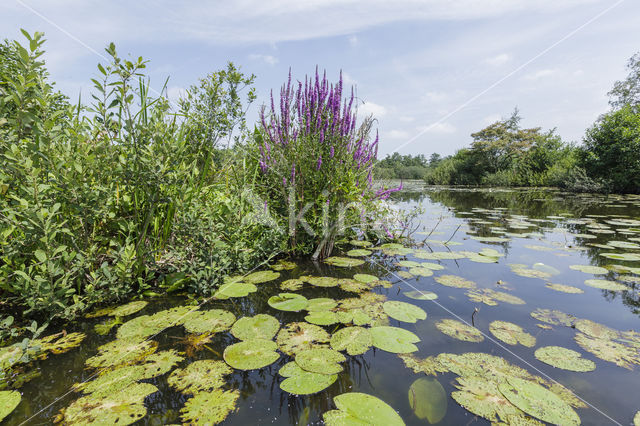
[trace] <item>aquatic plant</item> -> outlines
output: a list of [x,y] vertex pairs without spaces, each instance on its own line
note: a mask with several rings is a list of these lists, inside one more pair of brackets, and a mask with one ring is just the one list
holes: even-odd
[[360,355],[368,351],[373,344],[373,339],[369,329],[356,326],[352,326],[343,328],[334,333],[331,337],[330,343],[332,348],[337,351],[346,351],[350,356]]
[[532,335],[526,332],[519,325],[504,321],[494,321],[490,323],[489,328],[490,332],[498,339],[508,344],[513,345],[521,344],[526,347],[534,347],[536,343],[536,338]]
[[224,377],[232,373],[232,369],[223,361],[209,360],[199,360],[191,363],[184,368],[173,371],[167,379],[167,383],[173,388],[182,393],[187,394],[195,394],[205,391],[209,391],[220,388],[225,384]]
[[421,341],[420,338],[413,333],[407,330],[395,327],[385,326],[376,326],[369,329],[372,339],[372,343],[376,348],[393,353],[409,353],[417,351],[419,349],[413,344]]
[[348,424],[366,424],[374,426],[404,426],[404,422],[394,409],[383,401],[371,395],[355,392],[350,392],[339,395],[333,398],[337,410],[333,410],[323,413],[323,419],[326,425],[333,426]]
[[430,424],[434,424],[440,422],[446,414],[447,410],[447,396],[441,384],[435,379],[422,377],[414,381],[409,388],[408,393],[408,397],[409,405],[418,419],[427,420]]
[[21,400],[21,394],[17,391],[0,391],[0,422],[11,413],[17,407]]
[[188,424],[199,425],[211,425],[221,423],[229,414],[235,410],[237,400],[240,396],[240,392],[236,390],[230,391],[225,391],[218,389],[208,392],[200,392],[185,402],[185,406],[181,410],[183,421]]
[[484,340],[484,337],[479,330],[460,321],[451,319],[443,319],[436,322],[436,328],[443,333],[458,340],[470,342],[480,342]]
[[278,373],[286,379],[280,383],[280,388],[286,392],[298,395],[307,395],[319,392],[327,388],[337,380],[337,374],[322,374],[306,371],[299,367],[294,360],[283,366]]
[[226,347],[223,354],[225,362],[235,369],[246,370],[260,369],[273,363],[279,359],[280,355],[276,351],[279,347],[274,341],[255,338],[236,343]]
[[388,316],[399,321],[414,323],[420,320],[426,319],[427,313],[422,308],[405,302],[397,301],[387,301],[382,305],[385,312]]
[[231,329],[231,334],[239,340],[261,339],[272,340],[280,328],[280,322],[273,316],[265,314],[259,314],[252,317],[244,317],[235,322],[235,323]]
[[283,326],[276,336],[276,341],[280,350],[285,354],[293,356],[302,350],[316,348],[327,347],[330,340],[330,335],[322,327],[304,322],[294,322]]
[[586,372],[595,370],[596,366],[594,362],[590,360],[582,358],[580,353],[566,348],[555,346],[545,346],[537,349],[534,354],[537,359],[554,367],[566,370],[580,372]]

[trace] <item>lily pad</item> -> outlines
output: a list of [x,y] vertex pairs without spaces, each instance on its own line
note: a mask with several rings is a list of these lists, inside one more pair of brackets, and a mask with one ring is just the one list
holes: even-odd
[[438,296],[436,293],[428,291],[422,291],[416,290],[418,291],[411,291],[402,293],[407,297],[416,300],[434,300],[438,298]]
[[557,310],[543,309],[539,308],[529,314],[534,318],[542,322],[553,325],[563,325],[571,327],[577,319],[573,316]]
[[133,301],[131,302],[117,307],[112,310],[108,315],[115,317],[122,317],[131,315],[138,312],[147,306],[148,302],[144,301]]
[[280,289],[286,291],[290,292],[292,291],[296,291],[302,288],[305,282],[299,279],[289,279],[280,283]]
[[118,339],[103,345],[98,348],[98,354],[86,360],[86,366],[96,368],[105,368],[131,364],[139,362],[147,356],[155,352],[158,344],[154,341],[140,341],[135,339],[129,340]]
[[595,370],[596,366],[593,361],[583,358],[580,353],[569,349],[557,346],[545,346],[537,349],[534,354],[537,359],[554,367],[566,370],[580,372],[586,372]]
[[378,277],[368,274],[355,274],[353,277],[355,280],[363,283],[368,284],[372,283],[378,280]]
[[477,416],[482,417],[492,422],[497,422],[501,419],[505,419],[511,416],[522,414],[522,411],[509,402],[501,393],[496,383],[487,379],[477,376],[463,376],[457,378],[457,382],[456,387],[460,390],[452,392],[451,397],[464,408]]
[[508,399],[511,403],[526,413],[534,417],[549,423],[565,425],[580,425],[580,419],[573,409],[556,394],[536,383],[518,378],[514,377],[508,377],[506,383],[501,383],[498,387],[503,396]]
[[460,288],[464,288],[471,289],[476,287],[476,283],[472,281],[467,280],[461,277],[453,275],[440,275],[442,276],[435,277],[435,281],[441,284],[449,287]]
[[289,355],[294,356],[298,351],[319,347],[327,347],[330,340],[330,335],[322,327],[304,322],[294,322],[286,325],[279,331],[276,337],[276,341],[281,351]]
[[211,309],[213,310],[201,311],[196,311],[189,314],[184,322],[185,329],[190,333],[213,333],[227,331],[233,324],[237,320],[234,314],[225,310],[217,309]]
[[547,282],[546,287],[556,291],[561,292],[572,294],[580,294],[585,292],[582,289],[572,286],[562,284],[552,283],[548,283]]
[[304,319],[309,323],[324,326],[335,324],[341,321],[337,313],[330,311],[314,311],[306,315]]
[[373,346],[382,350],[393,353],[407,353],[414,352],[418,350],[414,343],[420,342],[420,338],[410,331],[400,328],[388,326],[377,326],[369,329],[370,333],[371,333]]
[[417,267],[421,266],[421,263],[416,261],[404,260],[402,260],[397,262],[397,265],[400,266],[408,268]]
[[602,267],[590,265],[570,265],[569,268],[571,269],[590,274],[599,275],[603,275],[608,273],[607,269]]
[[354,246],[359,247],[369,247],[373,246],[373,243],[369,241],[363,240],[350,240],[349,243]]
[[601,279],[590,279],[585,281],[586,286],[587,285],[595,288],[613,291],[624,291],[630,289],[626,285],[613,281]]
[[78,332],[73,333],[67,333],[60,336],[60,333],[33,340],[31,345],[40,345],[41,351],[44,352],[51,352],[55,354],[59,354],[67,352],[72,349],[78,347],[86,337],[86,334]]
[[319,392],[327,388],[337,380],[337,374],[328,375],[309,372],[301,369],[293,360],[283,366],[279,371],[280,375],[287,378],[280,384],[280,388],[286,392],[298,395],[307,395]]
[[182,419],[186,424],[195,425],[209,425],[218,424],[224,421],[229,414],[235,410],[236,406],[236,402],[240,395],[239,390],[225,391],[218,389],[209,392],[200,392],[185,402],[185,406],[181,409]]
[[416,276],[429,277],[433,275],[433,270],[425,267],[420,266],[418,267],[414,267],[410,268],[408,272],[413,275]]
[[347,257],[348,256],[355,257],[363,257],[371,255],[373,253],[369,250],[363,249],[353,249],[346,252]]
[[365,261],[361,259],[345,257],[332,256],[327,258],[324,262],[328,264],[333,266],[344,267],[352,267],[359,266],[365,263]]
[[273,271],[258,271],[250,274],[244,277],[244,281],[254,284],[259,284],[275,280],[280,277],[280,273]]
[[610,259],[626,261],[640,261],[640,254],[634,253],[614,253],[606,252],[604,253],[599,253],[600,256]]
[[301,277],[302,280],[307,282],[312,285],[318,287],[334,287],[338,285],[338,279],[334,277],[320,277],[306,276],[305,278]]
[[373,344],[373,340],[369,330],[365,328],[355,326],[343,328],[332,335],[330,342],[332,348],[337,351],[341,351],[346,350],[349,355],[353,356],[363,354],[368,351]]
[[250,283],[238,282],[228,282],[221,285],[214,295],[214,298],[223,300],[229,298],[244,297],[251,293],[256,292],[257,288],[254,284]]
[[17,391],[14,390],[10,391],[0,391],[0,422],[11,413],[19,404],[21,400],[21,394]]
[[343,371],[343,367],[339,364],[347,360],[340,352],[335,350],[326,348],[315,348],[301,351],[296,354],[295,361],[298,366],[304,370],[314,373],[330,375]]
[[431,424],[440,422],[445,416],[447,409],[447,396],[443,387],[436,379],[422,377],[413,382],[409,389],[408,393],[409,405],[418,419],[426,420]]
[[292,293],[280,293],[276,296],[273,296],[268,299],[268,304],[272,307],[279,310],[284,311],[290,311],[295,312],[300,311],[306,308],[308,301],[304,296],[298,294]]
[[512,304],[525,304],[525,301],[518,297],[507,293],[484,288],[486,289],[471,289],[466,293],[470,300],[473,301],[486,304],[490,306],[494,306],[498,305],[497,301],[501,301]]
[[277,271],[288,270],[292,270],[296,268],[297,266],[295,262],[288,261],[283,259],[282,259],[275,263],[276,264],[270,266],[272,270]]
[[405,424],[402,419],[393,408],[378,398],[364,393],[351,392],[339,395],[334,398],[334,402],[338,409],[328,411],[323,414],[323,420],[327,426],[347,425],[348,424],[356,425],[389,426],[401,426]]
[[338,284],[341,289],[348,292],[360,293],[368,290],[371,288],[369,286],[361,282],[357,281],[353,279],[339,279]]
[[184,368],[175,370],[167,379],[167,383],[173,388],[182,393],[187,394],[196,394],[203,391],[209,391],[220,388],[225,384],[224,376],[231,374],[232,370],[224,361],[208,360],[202,360],[194,361]]
[[271,340],[276,334],[280,327],[279,321],[273,316],[265,314],[259,314],[252,317],[244,317],[235,322],[235,323],[231,329],[231,334],[240,340],[261,339]]
[[329,311],[335,308],[338,304],[334,299],[328,298],[315,298],[309,299],[307,305],[306,310],[311,312],[316,311]]
[[577,333],[574,338],[578,345],[588,352],[603,360],[613,363],[621,367],[631,370],[634,364],[640,364],[640,357],[637,350],[609,339],[604,339],[594,338],[582,333]]
[[450,319],[444,319],[436,322],[436,327],[443,333],[458,340],[470,342],[480,342],[484,340],[484,337],[480,331],[473,327],[463,323],[461,321]]
[[183,324],[189,315],[197,310],[193,307],[187,306],[180,306],[157,312],[152,315],[145,315],[139,316],[130,320],[125,323],[117,330],[117,339],[143,339],[157,334],[167,328]]
[[383,304],[383,309],[388,316],[399,321],[414,323],[418,320],[422,320],[426,319],[427,315],[423,309],[419,307],[405,302],[397,301],[388,301]]
[[260,369],[273,363],[279,359],[280,355],[276,352],[278,345],[274,342],[270,340],[260,339],[250,339],[229,346],[224,350],[223,357],[227,364],[236,369],[243,370],[247,370]]
[[513,345],[521,344],[527,347],[534,347],[536,343],[536,338],[532,335],[526,332],[519,325],[504,321],[492,321],[489,327],[491,333],[500,340],[508,344]]
[[618,331],[608,327],[602,324],[586,319],[578,319],[574,324],[576,329],[581,332],[592,337],[602,339],[616,339],[620,337],[620,333]]

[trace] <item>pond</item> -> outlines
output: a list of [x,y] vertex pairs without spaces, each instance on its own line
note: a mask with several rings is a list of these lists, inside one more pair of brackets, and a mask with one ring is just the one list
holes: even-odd
[[275,270],[266,268],[228,284],[218,298],[205,301],[178,297],[152,299],[103,314],[66,328],[67,335],[41,345],[39,359],[25,366],[12,362],[6,347],[0,355],[10,385],[18,373],[36,375],[19,387],[21,400],[4,424],[92,423],[157,424],[190,422],[202,416],[229,424],[323,424],[359,424],[488,424],[492,421],[504,424],[632,424],[640,405],[640,333],[640,271],[640,197],[565,194],[554,190],[482,190],[421,187],[417,185],[396,195],[402,208],[423,207],[418,231],[406,246],[344,242],[335,254],[355,261],[276,263]]

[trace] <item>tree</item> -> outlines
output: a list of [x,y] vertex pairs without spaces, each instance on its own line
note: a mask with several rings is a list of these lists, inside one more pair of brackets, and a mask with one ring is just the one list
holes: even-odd
[[627,67],[629,73],[626,79],[615,82],[613,88],[608,94],[610,98],[609,104],[615,109],[623,107],[625,105],[629,105],[635,108],[640,107],[640,52],[630,58],[627,63]]
[[594,178],[605,178],[610,184],[611,190],[618,192],[631,192],[636,193],[640,192],[640,111],[628,104],[619,109],[601,116],[598,120],[586,133],[584,140],[584,146],[580,154],[580,165],[586,170],[589,177]]

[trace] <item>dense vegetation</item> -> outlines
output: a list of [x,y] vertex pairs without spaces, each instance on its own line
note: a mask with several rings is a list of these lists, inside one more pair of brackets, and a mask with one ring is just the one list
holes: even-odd
[[[99,65],[90,105],[72,104],[50,84],[42,58],[43,34],[27,35],[27,46],[7,41],[0,45],[0,252],[0,312],[45,319],[72,319],[93,305],[135,294],[182,290],[204,294],[213,291],[225,275],[253,268],[279,254],[329,254],[338,233],[352,232],[349,221],[337,228],[346,206],[364,202],[357,216],[382,208],[375,203],[390,193],[371,190],[371,165],[375,158],[377,140],[370,141],[371,118],[357,126],[350,99],[342,99],[342,82],[330,87],[326,79],[314,80],[315,88],[299,88],[294,103],[287,103],[280,116],[272,107],[254,131],[248,131],[244,113],[255,98],[252,79],[232,64],[199,80],[175,106],[162,93],[154,92],[144,74],[146,60],[120,58],[113,43],[106,50],[111,62]],[[296,114],[302,98],[314,121]],[[292,102],[290,84],[282,101]],[[358,232],[376,232],[357,223]],[[311,230],[303,235],[308,218]]]

